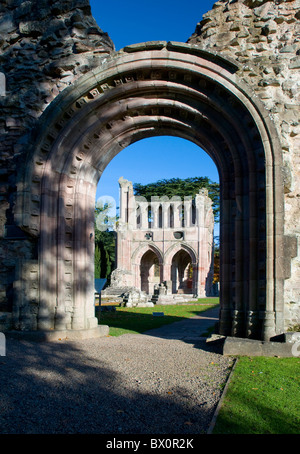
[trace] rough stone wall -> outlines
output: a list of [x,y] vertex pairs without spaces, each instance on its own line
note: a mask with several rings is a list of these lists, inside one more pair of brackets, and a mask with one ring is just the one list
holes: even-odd
[[219,0],[214,6],[212,10],[206,13],[198,24],[194,33],[187,42],[205,49],[215,51],[236,61],[240,64],[239,76],[251,87],[262,101],[267,109],[277,128],[281,140],[284,164],[285,220],[285,234],[298,237],[298,254],[292,259],[291,276],[285,282],[285,303],[287,310],[287,324],[294,325],[300,323],[300,225],[299,221],[300,203],[300,99],[299,91],[300,81],[299,73],[300,65],[300,0],[289,1],[249,0]]
[[[25,159],[28,135],[45,109],[59,93],[81,75],[99,65],[102,59],[114,50],[114,46],[108,35],[100,29],[92,16],[88,0],[2,0],[0,7],[0,71],[5,77],[5,96],[0,96],[0,173],[1,177],[0,190],[0,258],[1,262],[0,279],[0,310],[9,310],[9,295],[12,291],[16,262],[16,258],[36,259],[36,243],[14,227],[14,209],[17,171]],[[6,240],[2,239],[6,233]]]

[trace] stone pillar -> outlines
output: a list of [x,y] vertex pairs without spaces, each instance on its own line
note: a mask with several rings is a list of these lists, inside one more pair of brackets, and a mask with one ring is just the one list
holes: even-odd
[[128,191],[128,184],[129,182],[122,177],[117,181],[119,182],[120,190],[120,221],[124,222],[128,222],[128,200],[129,196]]
[[[51,192],[51,188],[45,187],[42,200],[43,211],[41,215],[41,224],[43,227],[40,234],[39,267],[40,283],[40,299],[37,320],[37,330],[47,330],[54,329],[55,310],[57,294],[57,258],[56,254],[57,242],[57,226],[56,211],[57,201],[55,196]],[[52,181],[53,186],[56,184]],[[49,187],[51,184],[49,181]]]
[[39,280],[39,269],[37,261],[27,261],[19,260],[16,270],[16,279],[14,283],[14,301],[12,315],[12,328],[18,330],[37,330],[37,317],[39,298],[39,288],[38,284]]
[[[266,227],[263,220],[259,221],[256,210],[257,204],[257,197],[256,193],[257,185],[257,179],[256,175],[251,175],[249,182],[249,195],[250,199],[249,208],[249,245],[250,249],[249,264],[249,304],[246,321],[246,338],[260,339],[261,335],[259,328],[260,321],[259,320],[259,297],[258,278],[262,262],[265,269],[265,257],[263,257],[263,261],[259,259],[258,246],[259,237],[260,235],[264,236]],[[260,187],[264,189],[264,181],[260,176],[261,180]]]
[[204,291],[203,291],[205,284],[205,265],[206,261],[205,252],[205,235],[206,231],[205,226],[205,221],[204,202],[203,197],[198,193],[195,198],[196,208],[197,212],[196,216],[197,220],[196,219],[198,242],[198,248],[197,252],[198,258],[197,281],[197,291],[198,295],[204,296]]
[[162,205],[162,227],[164,228],[168,228],[169,226],[169,215],[170,203],[166,202],[165,201]]
[[153,223],[152,228],[156,229],[159,228],[159,208],[160,204],[157,202],[151,202],[151,207],[153,218]]
[[242,215],[243,209],[241,196],[235,195],[239,198],[239,203],[236,203],[234,208],[234,218],[233,220],[235,232],[235,295],[232,328],[232,336],[239,337],[244,337],[244,330],[245,326],[244,321],[244,305],[247,300],[247,295],[244,295],[244,284],[246,277],[245,269],[246,265],[244,261],[245,258],[243,253],[245,244],[247,240],[244,236],[244,225]]
[[184,226],[185,228],[193,226],[192,225],[192,198],[190,197],[185,197],[184,202]]
[[231,335],[231,327],[232,323],[231,314],[230,287],[230,237],[231,233],[230,224],[231,211],[230,207],[231,203],[229,199],[225,201],[223,197],[222,224],[222,235],[220,243],[220,280],[221,284],[220,289],[220,303],[221,301],[219,330],[220,334],[226,336]]
[[182,224],[180,216],[182,203],[181,201],[177,201],[173,203],[174,211],[173,210],[174,216],[174,227],[175,229],[179,229],[182,228]]
[[141,229],[148,229],[148,206],[149,206],[148,202],[141,202],[139,203],[140,207],[141,225]]

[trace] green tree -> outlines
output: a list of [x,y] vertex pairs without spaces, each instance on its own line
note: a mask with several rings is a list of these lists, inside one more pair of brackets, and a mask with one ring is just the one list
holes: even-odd
[[100,231],[95,227],[95,278],[107,278],[109,282],[111,272],[114,268],[115,260],[115,233],[112,231]]
[[97,279],[101,277],[101,254],[99,244],[95,244],[95,272],[94,270],[95,278]]
[[177,196],[184,200],[184,197],[189,196],[195,197],[201,188],[205,188],[208,190],[208,194],[213,203],[213,209],[215,218],[215,222],[218,222],[219,218],[220,205],[219,184],[211,181],[208,177],[193,177],[184,179],[176,178],[159,180],[155,182],[144,185],[136,182],[133,186],[134,192],[136,196],[143,196],[150,202],[152,196],[166,196],[170,198]]
[[98,204],[95,208],[95,274],[95,278],[106,278],[110,283],[110,276],[115,264],[115,234],[113,230],[113,218],[108,216],[109,204]]

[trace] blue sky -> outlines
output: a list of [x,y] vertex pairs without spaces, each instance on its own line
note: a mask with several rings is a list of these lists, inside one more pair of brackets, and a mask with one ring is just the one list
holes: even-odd
[[[93,15],[101,29],[109,35],[118,50],[129,44],[158,40],[186,42],[193,33],[198,22],[202,19],[202,15],[211,9],[215,1],[203,1],[189,0],[185,1],[173,0],[161,1],[155,0],[150,2],[132,1],[127,2],[116,0],[112,2],[105,2],[98,0],[90,0]],[[217,169],[207,154],[196,145],[186,140],[174,137],[155,137],[139,141],[131,145],[118,154],[105,169],[98,185],[96,199],[100,196],[113,196],[118,206],[118,197],[119,191],[118,180],[120,176],[131,181],[144,184],[167,178],[184,178],[200,176],[207,176],[213,181],[219,181]]]
[[100,0],[90,0],[90,3],[93,15],[101,29],[108,34],[114,43],[117,51],[126,45],[148,41],[158,40],[186,42],[195,30],[197,24],[202,19],[202,15],[209,11],[217,0],[152,0],[147,2],[134,0],[126,1],[116,0],[111,2]]

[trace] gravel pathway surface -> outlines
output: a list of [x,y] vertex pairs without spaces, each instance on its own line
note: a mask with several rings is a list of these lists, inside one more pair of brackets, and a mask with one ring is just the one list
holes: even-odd
[[[206,343],[196,332],[195,318],[182,324],[178,323],[141,335],[128,334],[118,337],[106,337],[81,341],[63,341],[42,343],[7,339],[6,356],[0,358],[1,387],[0,414],[0,433],[5,434],[199,434],[206,433],[222,394],[222,390],[233,363],[232,359],[221,355],[217,347]],[[194,327],[189,332],[187,323]]]

